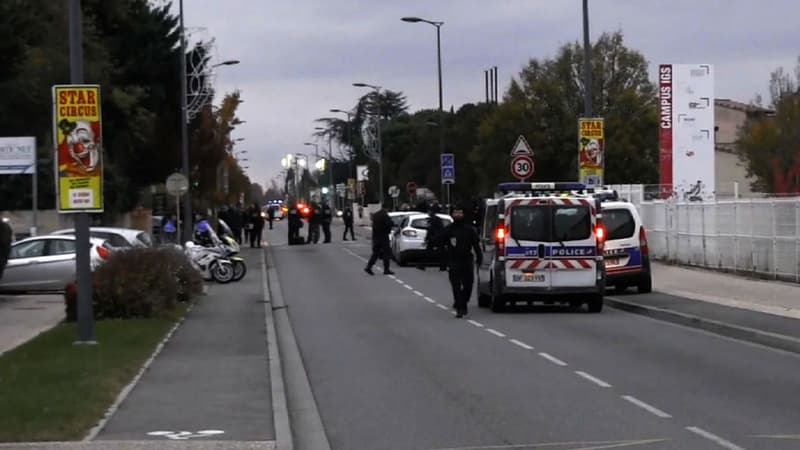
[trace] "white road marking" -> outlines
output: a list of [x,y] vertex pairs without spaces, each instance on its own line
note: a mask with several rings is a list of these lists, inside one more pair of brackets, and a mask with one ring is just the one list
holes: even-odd
[[395,281],[400,284],[405,284],[401,279],[397,278],[395,278]]
[[476,321],[470,319],[468,322],[477,327],[484,327],[484,325]]
[[487,328],[486,331],[496,336],[501,337],[506,337],[506,335],[502,333],[491,328]]
[[539,352],[538,355],[552,362],[557,365],[561,366],[565,366],[569,365],[565,362],[547,353],[543,352]]
[[713,434],[702,429],[697,427],[686,427],[687,430],[698,435],[715,443],[719,445],[724,448],[731,450],[744,450],[743,448],[734,444],[733,443]]
[[429,297],[425,297],[425,300],[432,304],[435,304],[436,302],[435,300]]
[[162,436],[172,440],[187,440],[193,438],[207,437],[222,434],[225,432],[221,430],[201,430],[196,432],[184,431],[158,431],[148,432],[147,435],[154,436]]
[[447,311],[448,309],[445,305],[439,304],[437,302],[436,306],[441,309]]
[[404,284],[404,287],[410,290],[413,290],[413,287],[407,284]]
[[610,384],[585,372],[581,371],[575,371],[576,374],[589,381],[599,386],[604,388],[608,388],[612,387]]
[[418,296],[423,297],[424,297],[424,294],[421,292],[417,290],[414,290],[413,293]]
[[647,439],[643,440],[600,441],[582,441],[560,442],[535,443],[519,444],[460,447],[440,448],[434,450],[523,450],[535,448],[562,448],[579,446],[579,450],[593,450],[619,448],[637,446],[641,446],[668,441],[665,439]]
[[388,275],[389,278],[393,279],[397,279],[398,278],[394,275]]
[[510,339],[510,342],[514,344],[527,350],[532,350],[535,348],[534,347],[527,344],[518,340],[514,339]]
[[626,395],[622,396],[622,398],[631,403],[643,409],[658,417],[663,418],[669,418],[673,417],[669,414],[640,400],[632,396]]

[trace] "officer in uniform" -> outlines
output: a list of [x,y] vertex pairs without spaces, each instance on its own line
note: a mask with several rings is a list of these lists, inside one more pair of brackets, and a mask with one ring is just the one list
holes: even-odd
[[372,217],[372,254],[364,271],[370,275],[374,275],[372,268],[379,258],[383,260],[384,275],[391,275],[395,273],[390,270],[390,255],[391,251],[389,243],[389,234],[393,224],[388,214],[389,204],[383,204],[382,209],[376,212]]
[[289,211],[288,212],[288,223],[289,245],[293,245],[302,244],[304,241],[300,235],[300,231],[303,227],[303,223],[301,218],[301,214],[295,202],[291,202]]
[[10,249],[13,238],[13,231],[10,224],[4,220],[0,220],[0,278],[1,278],[9,257]]
[[311,214],[309,218],[309,230],[307,239],[307,243],[312,243],[317,244],[319,241],[320,227],[322,223],[322,211],[319,203],[315,201],[311,203]]
[[[444,222],[438,215],[440,212],[440,207],[437,202],[429,206],[428,215],[428,227],[425,239],[428,258],[434,261],[440,267],[440,271],[447,271],[447,261],[444,246],[435,244],[432,239],[443,231],[444,227]],[[425,270],[424,264],[418,264],[417,268],[421,270]]]
[[477,231],[464,219],[464,206],[458,205],[453,208],[452,215],[454,222],[446,227],[442,232],[435,236],[432,241],[432,245],[443,245],[447,251],[449,271],[449,280],[453,291],[454,305],[458,318],[464,317],[468,312],[467,307],[471,294],[474,280],[475,264],[480,265],[482,258]]
[[323,201],[322,208],[322,228],[324,236],[324,243],[331,243],[331,225],[333,216],[332,209],[327,201]]
[[354,233],[354,227],[353,229],[354,219],[354,215],[351,206],[346,206],[342,216],[345,227],[343,238],[344,241],[347,241],[347,234],[349,230],[351,237],[352,241],[356,240]]

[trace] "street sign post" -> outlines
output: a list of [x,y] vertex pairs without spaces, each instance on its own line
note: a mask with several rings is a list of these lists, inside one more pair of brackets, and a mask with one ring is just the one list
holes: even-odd
[[534,172],[534,160],[528,155],[524,154],[520,154],[513,157],[511,163],[511,171],[512,175],[522,181],[524,181],[532,176]]
[[455,155],[451,153],[444,153],[440,155],[441,169],[441,181],[445,188],[446,193],[445,195],[447,205],[450,203],[450,185],[455,183]]
[[[183,174],[177,172],[170,175],[166,180],[166,189],[169,194],[176,197],[176,217],[177,225],[176,223],[177,239],[178,243],[182,243],[181,238],[181,231],[180,200],[181,196],[187,192],[189,187],[188,180]],[[190,218],[185,218],[185,220],[190,220]]]
[[520,154],[525,155],[533,156],[534,152],[523,135],[520,135],[517,140],[511,151],[511,156],[520,155]]

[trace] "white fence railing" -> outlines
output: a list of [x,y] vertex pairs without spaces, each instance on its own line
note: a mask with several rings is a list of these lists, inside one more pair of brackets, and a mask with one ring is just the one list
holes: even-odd
[[735,199],[700,202],[686,202],[671,200],[644,200],[643,189],[635,186],[617,186],[620,196],[633,202],[638,208],[647,231],[651,254],[655,258],[683,264],[739,272],[745,272],[771,278],[800,282],[800,197]]

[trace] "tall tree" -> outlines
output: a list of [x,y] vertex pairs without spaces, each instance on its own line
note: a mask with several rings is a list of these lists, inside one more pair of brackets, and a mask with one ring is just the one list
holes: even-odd
[[[577,118],[582,115],[583,84],[581,79],[582,49],[579,43],[571,43],[561,47],[553,59],[533,59],[512,82],[502,102],[481,125],[478,142],[470,156],[472,163],[484,169],[477,174],[482,192],[487,194],[496,182],[509,179],[508,155],[518,135],[524,135],[535,151],[536,170],[534,178],[538,180],[574,180],[577,176]],[[648,79],[646,59],[639,53],[624,46],[622,31],[603,33],[591,49],[594,86],[593,99],[595,114],[606,118],[606,183],[654,183],[657,178],[657,117],[655,87]]]
[[800,125],[800,62],[799,57],[793,74],[786,73],[783,68],[778,68],[772,73],[770,83],[771,107],[775,116],[762,113],[750,115],[744,126],[740,128],[738,136],[738,150],[741,160],[747,164],[748,175],[756,177],[753,187],[756,191],[782,193],[800,193]]

